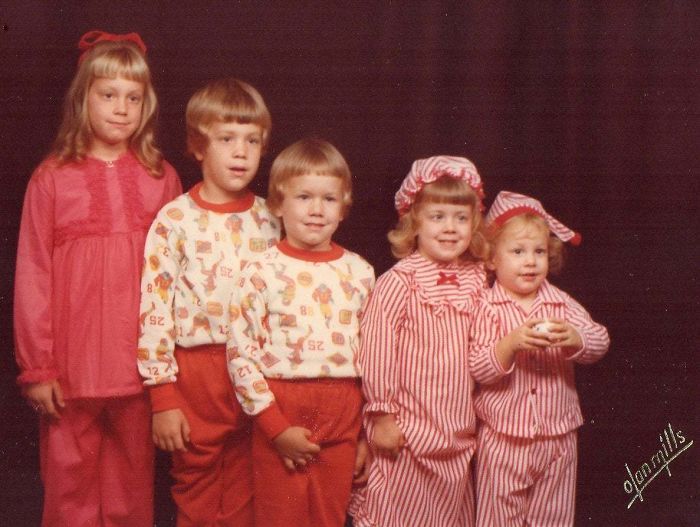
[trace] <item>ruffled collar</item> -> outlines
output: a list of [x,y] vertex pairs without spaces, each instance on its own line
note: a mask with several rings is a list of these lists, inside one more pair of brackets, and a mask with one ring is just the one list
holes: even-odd
[[409,286],[416,294],[422,303],[432,306],[435,314],[441,314],[449,305],[460,312],[472,312],[478,299],[483,295],[486,285],[486,275],[482,264],[470,262],[462,262],[450,264],[439,264],[424,257],[418,251],[401,260],[394,266],[394,270],[408,277]]

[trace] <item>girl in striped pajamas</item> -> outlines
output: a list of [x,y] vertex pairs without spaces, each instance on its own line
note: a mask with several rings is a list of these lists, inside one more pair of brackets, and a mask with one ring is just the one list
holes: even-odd
[[351,512],[356,526],[400,527],[405,526],[468,526],[474,523],[474,502],[469,464],[476,445],[476,420],[472,405],[473,382],[468,371],[468,334],[472,313],[485,285],[485,272],[479,260],[485,249],[481,228],[481,180],[474,165],[465,158],[439,156],[416,161],[396,196],[395,204],[400,216],[397,228],[388,233],[394,255],[402,259],[378,280],[361,323],[362,342],[359,355],[365,399],[364,421],[374,457],[370,465],[368,484],[356,493]]
[[477,457],[477,526],[573,526],[577,453],[576,430],[583,422],[574,381],[574,363],[589,364],[601,359],[609,347],[607,329],[593,321],[581,305],[546,280],[548,272],[561,266],[562,244],[568,241],[577,245],[581,237],[547,214],[538,200],[510,192],[500,192],[486,218],[487,233],[492,251],[486,266],[495,273],[496,280],[477,310],[472,330],[472,346],[469,358],[470,371],[480,386],[474,402],[480,424]]

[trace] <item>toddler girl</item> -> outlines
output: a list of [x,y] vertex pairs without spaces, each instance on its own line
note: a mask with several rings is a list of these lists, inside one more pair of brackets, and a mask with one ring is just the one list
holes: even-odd
[[472,331],[472,347],[469,359],[470,370],[480,387],[475,399],[475,409],[481,421],[477,453],[477,526],[527,525],[548,526],[573,525],[577,454],[576,430],[583,422],[574,381],[574,363],[589,364],[598,360],[606,353],[610,342],[606,329],[593,321],[583,307],[565,293],[548,282],[547,274],[560,268],[563,242],[579,243],[581,237],[546,213],[540,202],[521,194],[500,192],[486,218],[491,251],[487,267],[495,273],[496,280],[478,308]]
[[439,156],[416,161],[395,197],[395,204],[400,216],[397,227],[388,234],[394,255],[402,259],[378,280],[361,323],[362,338],[359,356],[366,402],[364,413],[368,440],[374,453],[367,485],[357,492],[353,506],[356,526],[464,526],[473,524],[474,508],[470,463],[476,442],[476,421],[471,398],[473,384],[467,366],[468,336],[472,313],[485,285],[485,271],[478,261],[485,249],[481,228],[482,183],[476,168],[469,160],[457,157]]
[[81,38],[79,66],[66,97],[63,119],[52,154],[37,167],[28,185],[22,215],[17,262],[14,311],[17,359],[21,372],[18,380],[30,405],[40,414],[40,451],[44,498],[43,525],[107,525],[152,526],[153,447],[150,436],[150,411],[136,367],[140,282],[145,235],[158,209],[181,192],[180,180],[154,144],[153,129],[157,104],[145,55],[145,46],[138,34],[114,35],[92,30]]

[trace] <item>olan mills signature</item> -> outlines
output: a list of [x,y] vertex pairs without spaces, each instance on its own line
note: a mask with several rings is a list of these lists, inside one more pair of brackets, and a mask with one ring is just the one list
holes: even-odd
[[688,441],[681,430],[674,431],[670,422],[660,435],[659,433],[659,438],[662,448],[652,455],[649,461],[641,464],[637,470],[633,473],[626,462],[625,465],[629,478],[623,482],[623,488],[627,494],[634,494],[634,496],[628,504],[626,509],[629,509],[636,500],[644,501],[642,493],[645,489],[661,472],[665,470],[670,478],[671,472],[669,467],[670,463],[691,446],[693,445],[693,441]]

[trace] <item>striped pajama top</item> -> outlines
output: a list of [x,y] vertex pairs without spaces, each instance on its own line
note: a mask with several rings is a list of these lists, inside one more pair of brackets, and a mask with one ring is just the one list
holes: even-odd
[[[608,351],[609,337],[605,327],[593,321],[585,309],[566,293],[546,281],[540,288],[530,312],[526,314],[497,281],[485,295],[477,310],[471,333],[470,371],[479,385],[474,404],[478,417],[496,431],[509,436],[529,438],[564,434],[579,427],[583,421],[574,379],[574,364],[589,364],[597,361]],[[502,368],[495,355],[496,342],[530,318],[562,318],[578,330],[583,342],[582,348],[572,353],[559,347],[552,347],[518,353],[511,368],[507,372]]]
[[439,265],[415,253],[400,261],[378,280],[361,322],[361,341],[359,359],[363,377],[363,388],[366,400],[365,422],[370,443],[373,436],[373,413],[392,413],[407,442],[395,460],[385,456],[375,456],[370,463],[367,485],[356,490],[350,507],[357,527],[403,527],[407,525],[419,525],[423,527],[467,527],[473,525],[474,507],[470,463],[476,444],[476,418],[472,402],[474,383],[468,371],[469,332],[474,310],[486,283],[482,264],[466,263]]
[[378,280],[362,321],[359,360],[363,378],[363,388],[366,400],[365,413],[394,413],[413,454],[418,456],[462,451],[473,444],[476,424],[471,396],[474,385],[468,370],[468,335],[472,313],[486,281],[482,264],[466,263],[439,265],[415,253],[400,261]]

